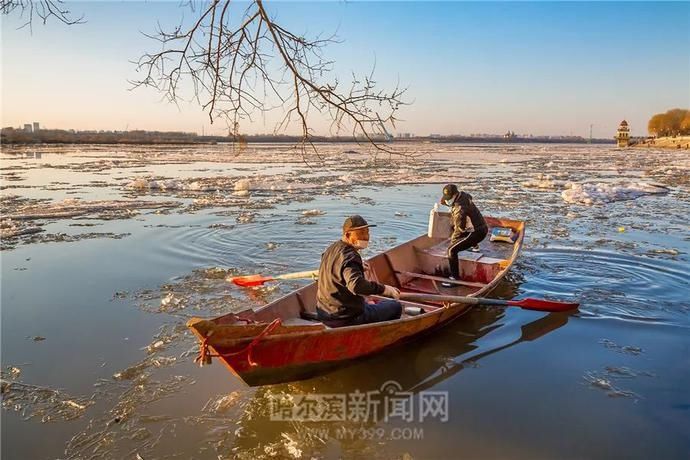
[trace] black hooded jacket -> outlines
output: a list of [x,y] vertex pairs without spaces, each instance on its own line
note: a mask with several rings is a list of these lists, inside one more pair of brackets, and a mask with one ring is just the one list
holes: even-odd
[[454,229],[451,236],[451,242],[454,243],[458,241],[462,238],[462,234],[466,232],[465,225],[468,216],[475,231],[484,232],[488,231],[488,226],[480,211],[473,202],[471,195],[463,191],[458,194],[451,208],[451,218]]

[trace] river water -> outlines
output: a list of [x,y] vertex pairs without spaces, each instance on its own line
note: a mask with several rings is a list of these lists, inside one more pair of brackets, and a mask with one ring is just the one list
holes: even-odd
[[[392,144],[403,156],[373,155],[365,145],[319,145],[319,158],[284,145],[257,145],[241,151],[231,145],[163,147],[129,146],[47,146],[2,149],[2,458],[405,458],[687,458],[690,453],[690,227],[690,159],[687,153],[672,151],[616,150],[610,146],[566,145],[492,145]],[[547,314],[517,309],[477,308],[430,336],[305,381],[249,389],[218,363],[200,369],[194,363],[198,345],[183,324],[192,316],[209,317],[262,305],[304,284],[297,280],[246,290],[223,281],[228,274],[277,273],[316,269],[322,250],[337,237],[344,217],[358,212],[374,223],[370,255],[425,233],[429,210],[448,180],[470,192],[484,214],[522,219],[528,224],[524,250],[516,266],[492,295],[504,298],[531,296],[580,300],[578,313]],[[333,420],[276,413],[276,402],[340,397],[348,403],[368,394],[367,412]]]

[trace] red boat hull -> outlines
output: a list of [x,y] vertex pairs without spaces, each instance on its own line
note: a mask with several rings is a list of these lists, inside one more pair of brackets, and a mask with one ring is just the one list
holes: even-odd
[[[328,327],[320,322],[300,319],[301,312],[315,312],[316,284],[312,283],[259,309],[222,316],[211,320],[191,319],[188,325],[202,342],[201,362],[208,362],[211,356],[217,356],[237,376],[251,386],[303,379],[323,372],[346,361],[366,356],[415,338],[446,324],[469,310],[470,306],[465,304],[417,304],[403,301],[405,305],[422,307],[426,313],[416,316],[405,316],[395,321],[335,328]],[[444,243],[422,236],[370,259],[371,271],[368,275],[384,283],[398,286],[402,291],[438,293],[438,287],[429,275],[434,275],[439,262],[445,261],[445,253],[439,249]],[[487,218],[488,225],[514,228],[516,235],[515,243],[511,245],[483,242],[483,251],[496,257],[468,254],[466,259],[460,259],[465,285],[452,290],[458,295],[477,296],[487,294],[500,282],[518,255],[524,236],[524,222]]]

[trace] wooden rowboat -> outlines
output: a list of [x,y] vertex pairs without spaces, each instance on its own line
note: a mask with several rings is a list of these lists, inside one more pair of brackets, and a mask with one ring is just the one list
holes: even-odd
[[[217,357],[238,377],[251,386],[304,379],[317,375],[346,361],[365,356],[404,342],[444,325],[457,318],[470,309],[471,305],[459,303],[445,304],[402,301],[403,307],[421,307],[424,313],[413,316],[405,314],[399,320],[353,326],[331,327],[309,318],[316,312],[316,282],[312,283],[262,307],[225,315],[209,320],[193,318],[187,324],[201,342],[200,364],[210,363],[212,357]],[[449,241],[423,235],[367,260],[370,267],[368,277],[399,288],[402,292],[425,293],[479,297],[488,294],[505,276],[515,261],[523,244],[525,227],[522,221],[486,217],[490,232],[493,227],[510,227],[515,233],[514,243],[490,242],[488,236],[480,245],[480,252],[460,252],[461,279],[451,288],[442,288],[440,281],[446,280],[439,275],[447,269],[446,249]]]

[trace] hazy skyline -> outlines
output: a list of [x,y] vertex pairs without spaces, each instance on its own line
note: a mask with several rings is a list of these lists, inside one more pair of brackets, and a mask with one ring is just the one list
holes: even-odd
[[[343,42],[327,47],[325,56],[336,61],[336,75],[365,74],[376,61],[376,81],[386,89],[400,82],[413,104],[401,109],[397,132],[456,134],[517,132],[538,135],[589,135],[590,123],[595,137],[611,137],[623,117],[630,122],[633,135],[645,135],[650,115],[676,107],[690,108],[690,3],[408,3],[318,2],[312,3],[268,2],[266,6],[279,22],[294,31],[312,34],[337,32]],[[156,44],[139,32],[153,32],[157,22],[172,25],[195,15],[177,2],[78,2],[66,4],[77,15],[84,13],[87,24],[68,26],[51,19],[46,26],[35,21],[32,35],[28,29],[16,30],[22,22],[18,15],[2,18],[2,126],[16,126],[36,121],[49,128],[174,130],[226,134],[228,129],[221,120],[211,126],[200,105],[183,103],[179,108],[161,100],[161,95],[150,89],[129,90],[128,80],[137,77],[132,61],[145,52],[157,50]],[[271,133],[279,112],[241,125],[242,133]],[[317,134],[327,134],[328,120],[312,121]]]

